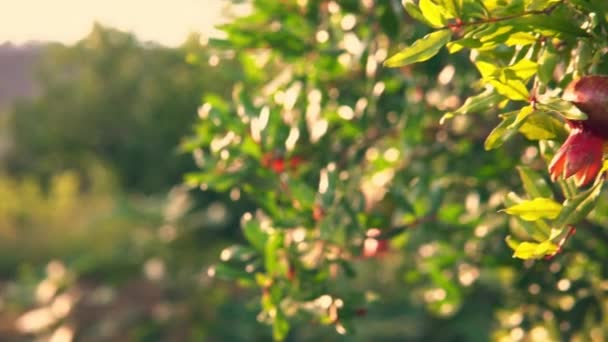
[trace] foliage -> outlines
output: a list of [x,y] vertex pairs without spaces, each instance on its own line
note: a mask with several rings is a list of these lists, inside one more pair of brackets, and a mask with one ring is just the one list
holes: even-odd
[[[272,325],[274,339],[309,339],[325,335],[322,329],[297,329],[304,323],[331,327],[341,335],[356,331],[362,340],[394,338],[418,340],[559,339],[593,335],[597,340],[606,334],[603,296],[605,235],[597,226],[605,224],[606,217],[600,209],[581,223],[594,207],[603,208],[606,202],[602,192],[603,174],[589,190],[578,190],[571,181],[559,180],[555,187],[540,172],[567,133],[562,119],[580,120],[586,117],[572,105],[559,99],[559,89],[577,75],[602,71],[603,34],[606,20],[601,1],[403,1],[408,15],[434,28],[432,32],[409,21],[398,1],[253,1],[252,13],[223,27],[228,38],[214,42],[218,49],[228,49],[242,65],[246,76],[234,89],[231,102],[209,95],[199,111],[201,121],[195,125],[195,135],[183,143],[183,149],[191,151],[200,170],[186,175],[187,185],[226,193],[255,202],[256,210],[243,214],[240,226],[247,243],[225,248],[210,275],[233,280],[257,293],[260,313],[257,320]],[[478,72],[469,69],[463,55],[448,56],[441,51],[444,44],[452,54],[466,49]],[[574,225],[586,228],[570,241],[575,249],[557,255],[574,229]],[[424,37],[386,59],[396,44],[420,36]],[[523,199],[511,191],[523,185],[527,195]],[[518,258],[531,259],[524,263],[511,259],[510,246]],[[512,236],[503,242],[507,226],[511,226]],[[492,129],[497,112],[501,113],[499,125]],[[474,94],[464,101],[465,94],[472,85]]]
[[[387,60],[385,64],[389,66],[402,66],[430,58],[444,46],[452,53],[468,48],[473,62],[481,75],[478,86],[484,90],[481,94],[470,97],[464,106],[445,115],[466,114],[473,105],[487,106],[489,101],[503,112],[502,121],[487,137],[485,146],[488,150],[497,148],[519,131],[529,140],[539,141],[540,161],[535,158],[526,164],[552,160],[557,143],[565,137],[563,120],[585,120],[587,116],[573,105],[559,98],[559,93],[569,82],[583,75],[606,72],[606,66],[601,63],[600,56],[606,44],[600,37],[607,30],[607,17],[603,14],[606,6],[598,2],[520,0],[504,6],[485,1],[466,1],[422,1],[417,5],[408,0],[404,6],[412,16],[432,26],[437,30]],[[578,190],[574,179],[559,180],[561,204],[554,201],[554,194],[540,174],[528,169],[520,169],[523,185],[529,200],[521,200],[514,194],[510,194],[505,212],[516,217],[520,225],[525,225],[527,234],[521,237],[535,241],[520,243],[514,238],[507,239],[514,252],[514,256],[525,259],[551,256],[558,252],[573,226],[584,220],[593,208],[600,194],[604,178],[603,171],[598,174],[595,184],[588,190]],[[427,53],[422,60],[419,56],[422,43]]]

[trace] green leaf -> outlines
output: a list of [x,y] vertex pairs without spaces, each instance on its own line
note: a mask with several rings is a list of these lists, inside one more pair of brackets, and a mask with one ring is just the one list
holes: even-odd
[[494,63],[491,62],[483,59],[479,59],[475,61],[475,65],[484,79],[488,78],[492,78],[499,74],[499,70]]
[[448,19],[459,17],[459,13],[461,6],[461,4],[462,0],[435,0],[438,4],[444,16]]
[[230,110],[230,106],[226,101],[225,99],[220,96],[216,94],[206,94],[203,99],[203,103],[207,103],[213,108],[215,108],[222,112],[226,112]]
[[407,13],[413,18],[432,27],[433,27],[433,24],[431,23],[425,18],[420,9],[413,1],[414,0],[405,0],[404,2],[403,0],[403,5]]
[[507,22],[512,25],[521,29],[528,29],[531,31],[537,32],[545,36],[553,36],[558,35],[563,38],[576,39],[589,36],[589,34],[577,25],[578,21],[572,15],[572,11],[563,10],[561,11],[553,11],[551,15],[533,15],[517,18]]
[[501,95],[495,92],[491,89],[486,89],[485,91],[477,95],[469,97],[464,103],[461,107],[451,112],[446,113],[441,119],[439,123],[444,123],[444,121],[453,117],[457,115],[462,115],[471,113],[484,111],[494,106],[504,98]]
[[575,53],[575,67],[578,74],[582,75],[586,74],[586,72],[590,65],[591,65],[595,49],[594,48],[594,44],[587,39],[580,39],[578,48]]
[[523,59],[509,67],[499,69],[494,61],[479,58],[475,62],[475,64],[481,74],[484,81],[490,84],[495,88],[497,92],[511,100],[518,101],[527,101],[529,98],[529,93],[525,83],[536,73],[538,68],[536,63],[527,59]]
[[485,140],[484,146],[486,150],[491,150],[499,147],[515,133],[517,131],[511,127],[512,123],[515,122],[518,111],[502,114],[503,120],[499,125],[495,127]]
[[313,189],[307,184],[298,179],[291,178],[287,180],[287,182],[289,191],[291,195],[298,203],[300,208],[312,208],[316,193],[314,189]]
[[559,56],[556,52],[552,45],[548,44],[539,59],[538,74],[537,74],[540,81],[544,84],[548,84],[553,78],[553,74],[556,66],[559,62]]
[[459,12],[462,17],[461,19],[481,19],[486,18],[489,14],[487,10],[484,7],[483,3],[479,0],[458,0],[458,4],[460,8]]
[[504,210],[507,214],[517,216],[527,221],[535,221],[542,218],[554,219],[558,217],[562,209],[562,205],[549,198],[538,197],[531,200],[526,200],[509,207]]
[[523,46],[535,44],[538,40],[537,36],[529,32],[516,32],[511,34],[510,34],[504,43],[508,46],[517,46],[515,45]]
[[406,48],[394,55],[384,62],[384,65],[390,67],[399,67],[418,62],[425,61],[436,55],[441,48],[451,40],[451,32],[447,29],[436,31],[431,33],[413,43],[411,46]]
[[603,13],[608,13],[608,3],[602,0],[569,0],[569,4],[570,3],[575,6],[582,8],[588,11],[588,12]]
[[267,273],[271,274],[278,273],[280,265],[279,260],[279,255],[278,250],[282,247],[283,243],[283,236],[280,232],[275,232],[270,235],[266,243],[265,248],[265,266]]
[[290,325],[287,319],[281,310],[277,308],[276,311],[276,315],[274,316],[273,327],[273,337],[275,341],[284,341],[288,334],[290,329]]
[[562,115],[564,118],[572,120],[587,120],[587,115],[581,111],[574,105],[570,102],[563,100],[560,98],[552,98],[542,102],[537,103],[537,108],[549,111],[554,111]]
[[544,197],[545,198],[553,198],[553,193],[551,189],[548,185],[543,177],[537,172],[526,166],[518,166],[517,169],[519,173],[523,186],[527,194],[532,198]]
[[505,237],[505,241],[510,248],[514,250],[518,248],[517,247],[522,243],[518,241],[513,238],[512,236],[508,235]]
[[505,82],[497,79],[490,79],[488,80],[491,85],[495,87],[497,92],[511,100],[518,101],[527,101],[529,98],[529,93],[523,81],[516,79],[509,79],[507,76]]
[[478,48],[482,46],[483,44],[478,40],[474,38],[464,38],[459,40],[450,42],[446,44],[448,51],[452,54],[462,50],[462,49],[467,48]]
[[512,71],[515,77],[524,81],[528,80],[537,73],[538,67],[537,63],[532,61],[528,59],[522,59],[515,64],[506,68],[506,70]]
[[263,251],[265,247],[268,236],[262,229],[259,221],[255,219],[243,220],[241,224],[243,231],[245,237],[251,245],[259,251]]
[[518,245],[515,250],[513,257],[519,258],[523,260],[540,258],[545,256],[554,254],[558,249],[559,247],[550,241],[546,241],[539,243],[527,242],[523,242]]
[[529,237],[538,242],[541,242],[549,239],[552,231],[548,224],[544,220],[540,219],[535,221],[526,221],[516,216],[512,216],[510,221],[512,231],[515,232],[519,229],[524,231]]
[[555,226],[558,228],[562,228],[568,225],[575,224],[586,218],[586,217],[594,208],[602,188],[604,181],[599,181],[591,188],[565,201],[561,213],[556,221]]
[[[541,219],[534,221],[526,221],[516,216],[511,216],[511,227],[514,233],[518,230],[523,230],[526,234],[537,242],[541,242],[549,239],[551,233],[551,229],[547,223]],[[514,193],[510,191],[505,198],[504,202],[505,206],[512,206],[523,202],[524,200],[520,198]]]
[[552,139],[563,140],[567,133],[562,122],[546,112],[541,112],[537,111],[527,118],[527,119],[519,129],[519,132],[523,134],[528,140],[547,140]]
[[243,268],[228,264],[224,263],[219,263],[213,266],[213,276],[222,279],[229,280],[242,279],[253,280],[254,274],[246,272]]
[[530,105],[528,106],[522,107],[518,114],[517,115],[515,121],[509,126],[510,130],[518,127],[522,125],[522,124],[530,115],[534,113],[534,108]]
[[447,23],[447,19],[444,15],[444,10],[443,12],[441,6],[436,5],[433,1],[429,0],[419,0],[419,6],[421,13],[428,23],[433,27],[437,28],[445,26]]
[[511,32],[515,30],[514,26],[508,25],[495,25],[496,28],[491,31],[492,32],[487,32],[479,38],[482,43],[500,43],[505,41],[509,37]]
[[526,10],[529,11],[534,11],[543,10],[555,4],[560,2],[562,0],[526,0],[525,5]]

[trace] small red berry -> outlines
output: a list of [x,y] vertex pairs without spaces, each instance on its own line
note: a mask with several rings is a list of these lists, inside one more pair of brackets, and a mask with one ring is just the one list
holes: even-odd
[[318,221],[322,220],[325,215],[325,211],[324,210],[321,206],[320,204],[315,204],[313,208],[312,216],[315,221]]
[[284,160],[279,158],[275,158],[274,160],[273,158],[271,165],[271,169],[276,173],[281,173],[285,171],[285,164]]

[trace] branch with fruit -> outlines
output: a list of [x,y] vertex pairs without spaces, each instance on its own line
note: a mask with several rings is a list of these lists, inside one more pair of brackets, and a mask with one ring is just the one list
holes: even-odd
[[[608,139],[608,77],[597,74],[603,66],[600,59],[606,48],[605,41],[599,38],[607,29],[606,18],[599,15],[607,6],[577,1],[528,0],[511,5],[490,5],[484,1],[470,0],[462,2],[421,0],[417,3],[407,0],[403,3],[406,11],[414,18],[434,28],[432,32],[388,58],[384,64],[390,67],[401,67],[433,58],[445,45],[451,54],[467,49],[481,76],[475,87],[483,89],[480,94],[469,97],[462,107],[445,114],[442,122],[455,116],[494,110],[508,110],[500,115],[502,122],[486,137],[485,146],[488,151],[497,148],[519,132],[528,139],[538,141],[539,154],[547,161],[551,180],[559,185],[563,202],[558,204],[552,187],[538,171],[527,167],[520,169],[521,180],[528,198],[524,199],[512,193],[505,199],[506,213],[514,216],[517,225],[526,227],[523,239],[532,241],[521,242],[510,236],[506,241],[514,250],[514,256],[525,259],[552,256],[560,250],[572,227],[588,216],[601,192],[606,166],[604,154]],[[564,139],[563,144],[556,151],[556,144]]]

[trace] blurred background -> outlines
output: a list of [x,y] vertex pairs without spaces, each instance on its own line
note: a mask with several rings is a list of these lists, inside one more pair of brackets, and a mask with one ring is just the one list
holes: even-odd
[[[240,222],[261,207],[238,186],[278,176],[287,166],[273,158],[257,164],[273,170],[263,174],[251,170],[240,179],[220,179],[215,186],[184,184],[184,176],[199,168],[196,147],[217,131],[198,122],[207,116],[210,104],[226,113],[211,113],[226,127],[236,127],[237,100],[249,105],[242,91],[260,89],[293,64],[295,77],[274,87],[267,96],[286,107],[284,98],[305,75],[315,77],[328,122],[312,143],[292,153],[310,158],[300,176],[316,190],[321,168],[344,155],[339,165],[366,180],[368,206],[359,210],[365,229],[387,225],[398,206],[411,207],[413,214],[402,213],[400,223],[417,229],[393,236],[388,245],[365,247],[365,241],[352,239],[365,256],[353,261],[355,277],[323,278],[323,291],[358,292],[367,304],[354,310],[354,335],[337,335],[335,327],[304,319],[289,332],[288,341],[372,341],[602,340],[606,324],[604,292],[608,290],[603,263],[606,235],[598,230],[572,244],[578,249],[557,260],[540,263],[515,261],[503,240],[507,232],[507,218],[496,212],[506,191],[519,185],[514,166],[537,152],[520,138],[510,146],[526,153],[483,152],[483,138],[498,120],[492,114],[476,120],[459,119],[441,129],[437,124],[444,110],[457,108],[470,92],[470,85],[477,76],[465,56],[440,55],[427,64],[411,69],[377,71],[391,46],[427,31],[404,14],[399,1],[226,1],[216,0],[130,1],[27,0],[5,3],[0,14],[0,341],[271,341],[273,331],[261,323],[260,291],[246,282],[215,279],[209,267],[216,263],[227,246],[245,241]],[[277,146],[282,146],[290,131],[276,130]],[[282,58],[279,64],[273,56],[251,52],[264,47]],[[357,147],[348,155],[340,153],[340,143]],[[356,118],[364,111],[369,114],[355,124]]]
[[[242,337],[255,327],[255,311],[249,312],[231,285],[210,287],[205,270],[238,231],[221,194],[194,195],[181,185],[183,174],[194,167],[191,156],[177,151],[181,138],[190,132],[204,93],[230,94],[233,80],[238,77],[238,66],[215,68],[205,41],[218,32],[213,26],[228,20],[238,8],[222,1],[80,1],[65,0],[51,2],[29,1],[5,3],[0,18],[0,341],[74,341],[109,341],[202,340],[212,336],[217,341],[238,333]],[[241,314],[244,328],[234,333],[230,324]]]

